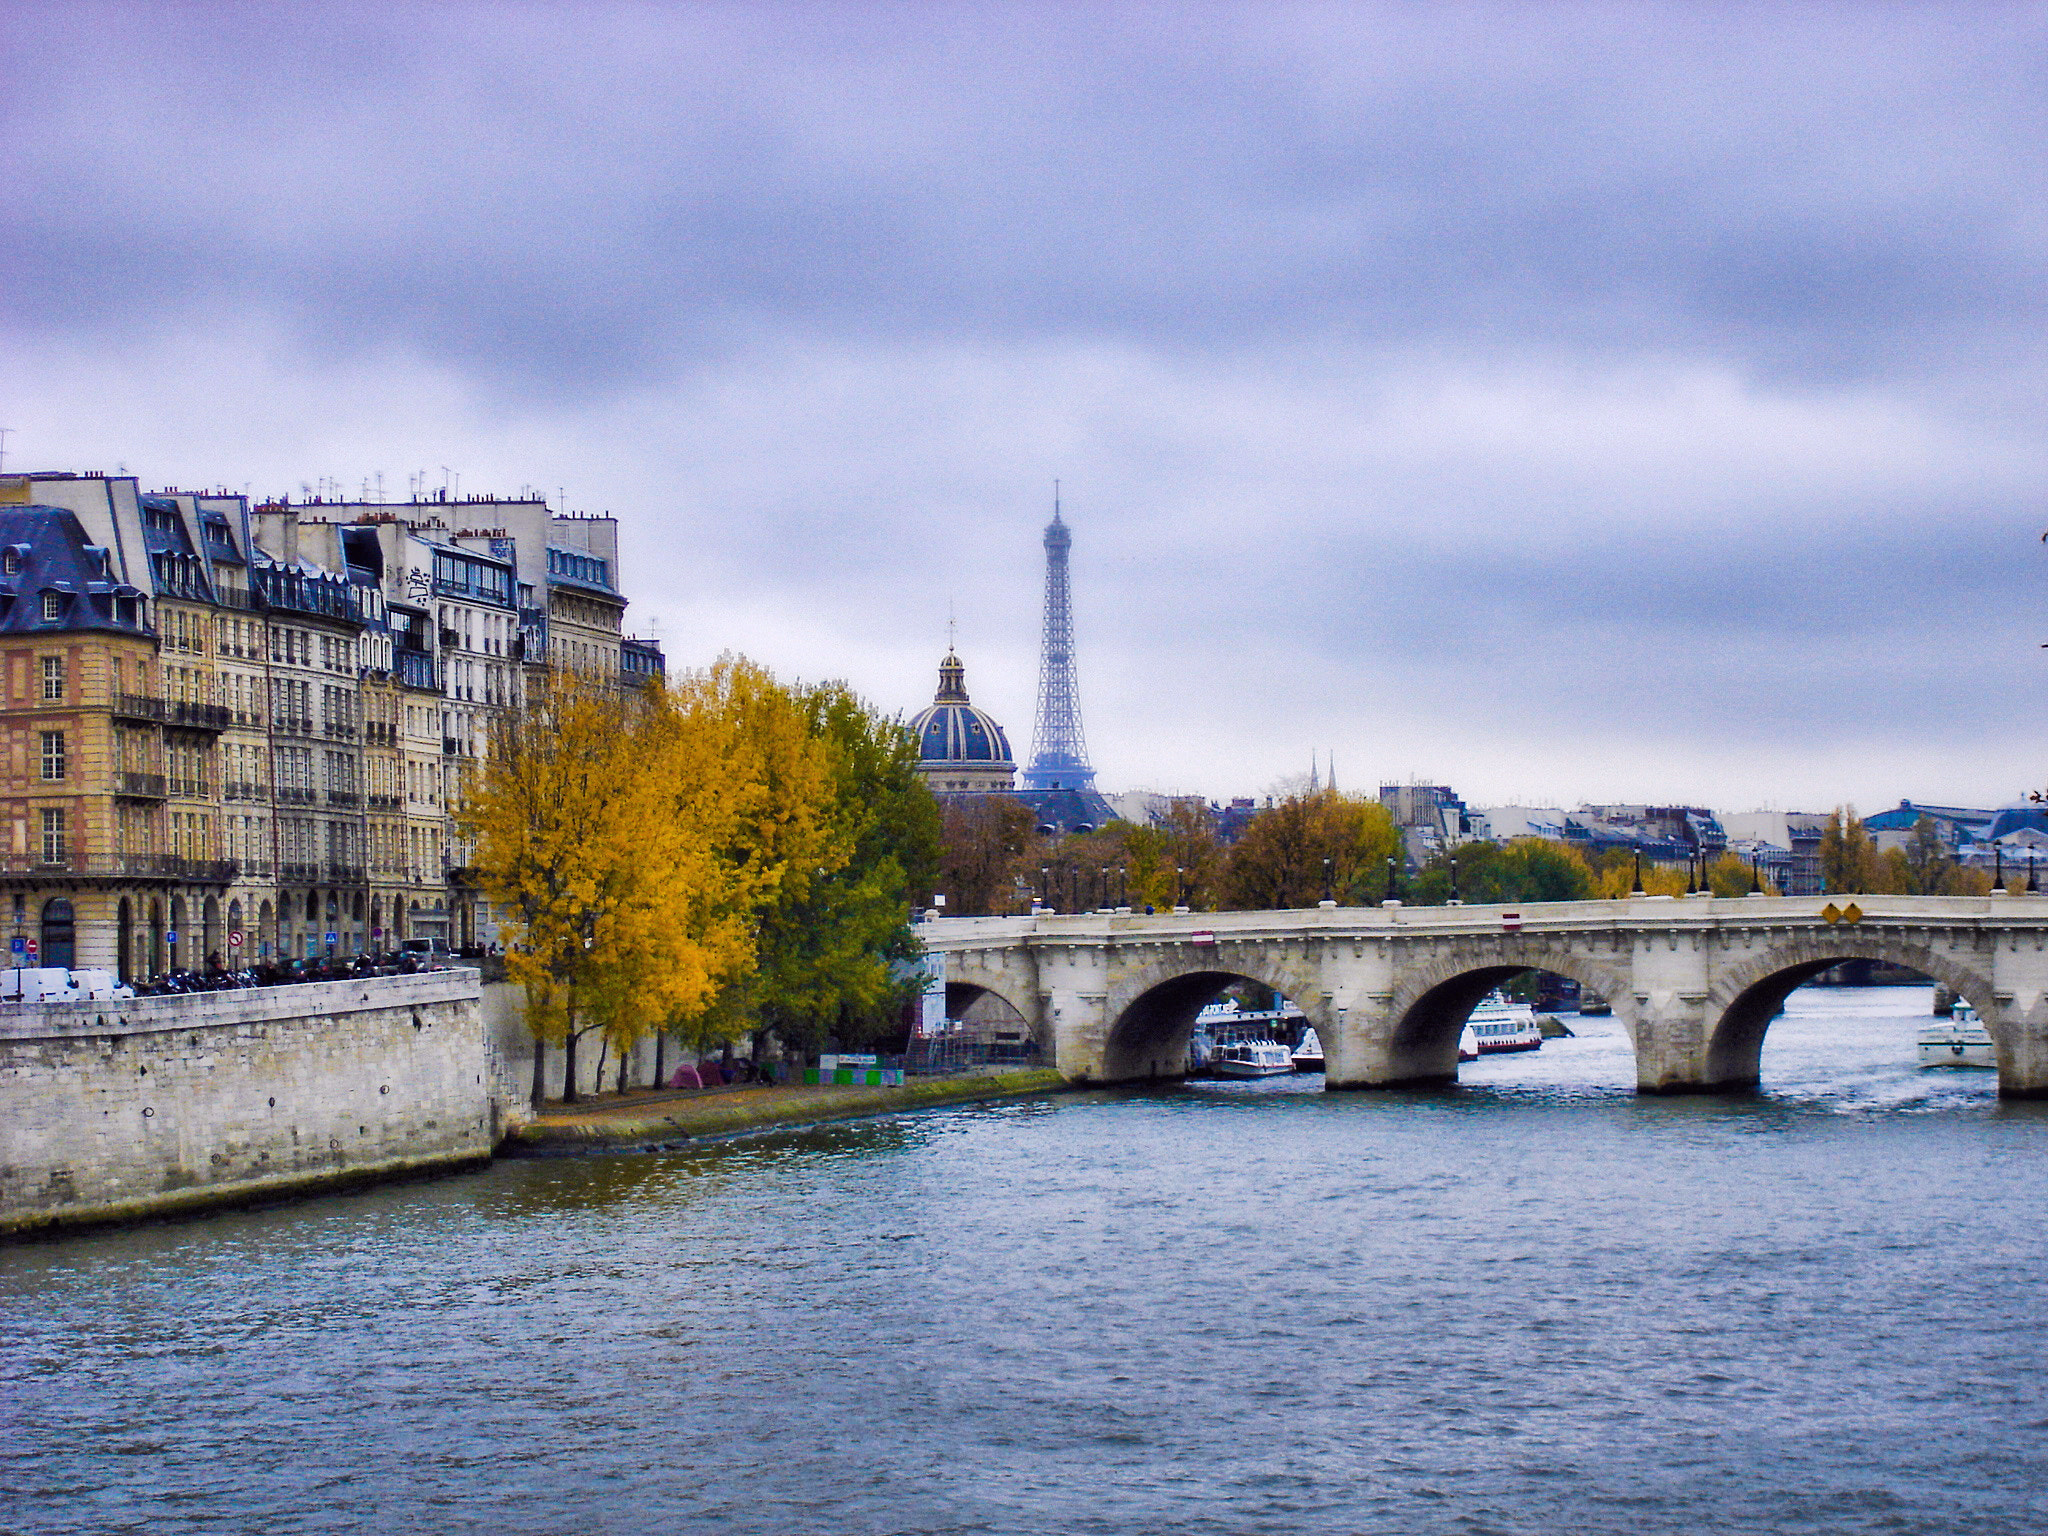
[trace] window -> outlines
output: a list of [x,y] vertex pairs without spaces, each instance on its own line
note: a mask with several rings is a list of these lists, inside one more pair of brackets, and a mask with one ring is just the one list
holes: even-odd
[[59,620],[62,615],[62,603],[61,596],[54,592],[44,592],[41,599],[41,616],[44,621],[51,622]]
[[41,778],[46,781],[60,781],[66,778],[66,735],[60,731],[45,731],[40,733]]
[[66,812],[61,809],[46,809],[41,812],[42,862],[47,865],[63,864],[67,858]]
[[7,575],[15,575],[20,573],[22,566],[20,555],[16,550],[9,548],[0,559],[0,571]]
[[41,662],[42,698],[46,701],[61,701],[65,696],[65,659],[61,656],[43,656]]

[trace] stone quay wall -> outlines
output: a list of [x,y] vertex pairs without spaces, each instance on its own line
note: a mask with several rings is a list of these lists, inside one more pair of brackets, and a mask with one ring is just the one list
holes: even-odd
[[482,1014],[478,972],[457,971],[157,998],[0,1007],[0,1236],[231,1204],[484,1162],[504,1135],[527,1118],[526,1091]]

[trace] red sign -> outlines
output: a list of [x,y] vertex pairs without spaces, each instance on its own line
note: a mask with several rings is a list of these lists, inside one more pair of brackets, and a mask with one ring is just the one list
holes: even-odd
[[227,941],[230,947],[240,947],[243,941],[243,936],[240,930],[230,930],[227,936]]
[[1504,911],[1501,915],[1501,921],[1504,932],[1515,933],[1521,931],[1521,914],[1517,912],[1508,912]]
[[1214,933],[1210,931],[1197,931],[1190,935],[1190,943],[1197,945],[1214,945],[1216,941]]

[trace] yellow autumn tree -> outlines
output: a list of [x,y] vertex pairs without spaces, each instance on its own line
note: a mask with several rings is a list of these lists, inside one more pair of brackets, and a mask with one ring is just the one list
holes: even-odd
[[[564,1046],[566,1097],[575,1098],[577,1043],[596,1031],[623,1048],[660,1021],[702,1007],[719,985],[750,963],[749,882],[725,853],[738,824],[745,791],[721,771],[731,745],[731,723],[686,692],[678,698],[656,684],[640,691],[558,670],[530,690],[526,709],[501,724],[463,810],[485,890],[507,912],[507,971],[525,989],[528,1025],[538,1040]],[[536,1049],[533,1092],[537,1104],[543,1091],[543,1051]]]
[[[745,657],[728,655],[689,684],[689,706],[720,723],[720,771],[729,786],[730,813],[715,849],[733,879],[731,900],[744,908],[750,945],[757,946],[761,923],[802,907],[819,882],[832,878],[850,862],[858,829],[843,815],[836,748],[818,729],[804,698]],[[728,969],[692,1007],[675,1010],[673,1027],[700,1051],[739,1039],[759,1024],[763,997],[753,964]]]

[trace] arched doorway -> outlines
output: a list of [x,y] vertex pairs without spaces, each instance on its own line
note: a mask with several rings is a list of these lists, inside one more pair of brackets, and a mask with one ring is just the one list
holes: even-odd
[[123,983],[131,983],[135,978],[135,941],[132,904],[128,898],[122,897],[117,908],[117,979]]
[[41,911],[39,946],[40,963],[46,967],[72,968],[76,962],[74,908],[68,899],[54,898],[45,902]]
[[144,968],[148,977],[153,978],[163,973],[165,966],[163,911],[161,901],[153,899],[150,904],[147,964]]
[[273,941],[279,937],[276,928],[275,916],[272,904],[266,899],[260,904],[257,931],[257,938],[260,956],[267,959],[273,952]]
[[202,910],[201,944],[195,955],[195,962],[209,967],[224,962],[224,946],[220,923],[219,903],[216,897],[209,895],[204,900]]

